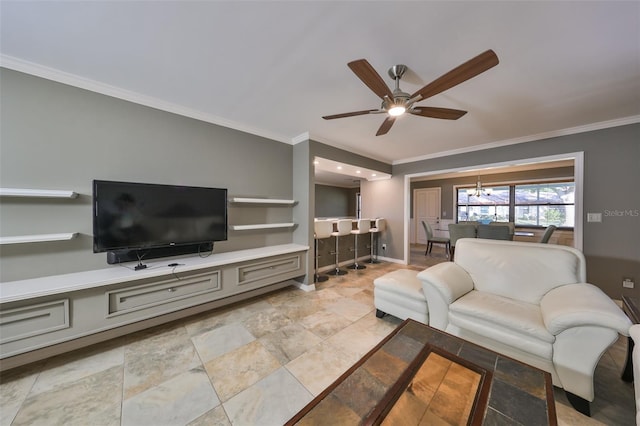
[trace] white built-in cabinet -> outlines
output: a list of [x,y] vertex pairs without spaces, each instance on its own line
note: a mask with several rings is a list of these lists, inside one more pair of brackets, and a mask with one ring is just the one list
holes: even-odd
[[3,283],[0,295],[0,367],[4,370],[98,342],[171,321],[291,285],[292,279],[306,275],[306,262],[308,247],[296,244],[279,245],[214,254],[204,258],[197,256],[174,259],[158,259],[148,262],[146,269],[135,271],[133,265],[115,266],[105,269]]

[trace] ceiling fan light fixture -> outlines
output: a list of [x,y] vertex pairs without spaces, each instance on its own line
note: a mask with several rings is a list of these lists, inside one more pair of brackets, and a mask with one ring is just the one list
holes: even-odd
[[405,106],[401,105],[397,105],[392,107],[388,110],[388,114],[391,116],[399,116],[405,113],[407,111],[406,110]]

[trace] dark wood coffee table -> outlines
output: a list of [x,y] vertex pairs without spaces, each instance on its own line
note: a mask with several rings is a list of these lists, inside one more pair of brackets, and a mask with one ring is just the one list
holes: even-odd
[[290,420],[286,425],[349,424],[387,424],[391,425],[428,424],[476,425],[487,424],[515,424],[557,425],[557,421],[551,375],[545,372],[412,320],[407,320]]

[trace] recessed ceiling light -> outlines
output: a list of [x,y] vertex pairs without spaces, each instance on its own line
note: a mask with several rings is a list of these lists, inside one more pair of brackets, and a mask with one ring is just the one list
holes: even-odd
[[339,170],[342,170],[342,166],[337,166],[338,171]]
[[316,160],[312,163],[315,165],[321,164],[319,162],[319,161]]
[[375,177],[378,175],[374,173],[370,176]]
[[362,172],[360,170],[356,170],[356,173],[359,174]]

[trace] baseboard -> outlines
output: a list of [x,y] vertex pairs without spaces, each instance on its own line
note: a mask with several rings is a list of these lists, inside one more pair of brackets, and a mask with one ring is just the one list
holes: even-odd
[[[333,270],[336,267],[334,263],[330,265],[322,266],[318,268],[318,272],[321,273]],[[354,263],[354,259],[348,259],[350,260],[343,261],[339,263],[339,267],[346,267],[351,265]],[[370,255],[366,255],[358,258],[358,262],[363,264],[366,265],[366,264],[370,259]]]
[[303,291],[308,292],[314,291],[316,290],[315,283],[307,284],[302,283],[297,281],[292,281],[292,285]]
[[377,259],[380,260],[387,262],[393,263],[406,265],[407,264],[404,260],[392,258],[381,256],[377,256]]
[[[377,259],[385,262],[394,263],[404,265],[408,265],[403,260],[399,259],[392,258],[380,256],[376,256]],[[335,269],[335,264],[323,266],[318,268],[318,272],[321,273],[327,272]],[[366,266],[369,261],[371,256],[367,255],[368,256],[359,257],[358,262]],[[346,267],[351,265],[355,262],[351,259],[349,260],[340,262],[339,265],[340,268]]]

